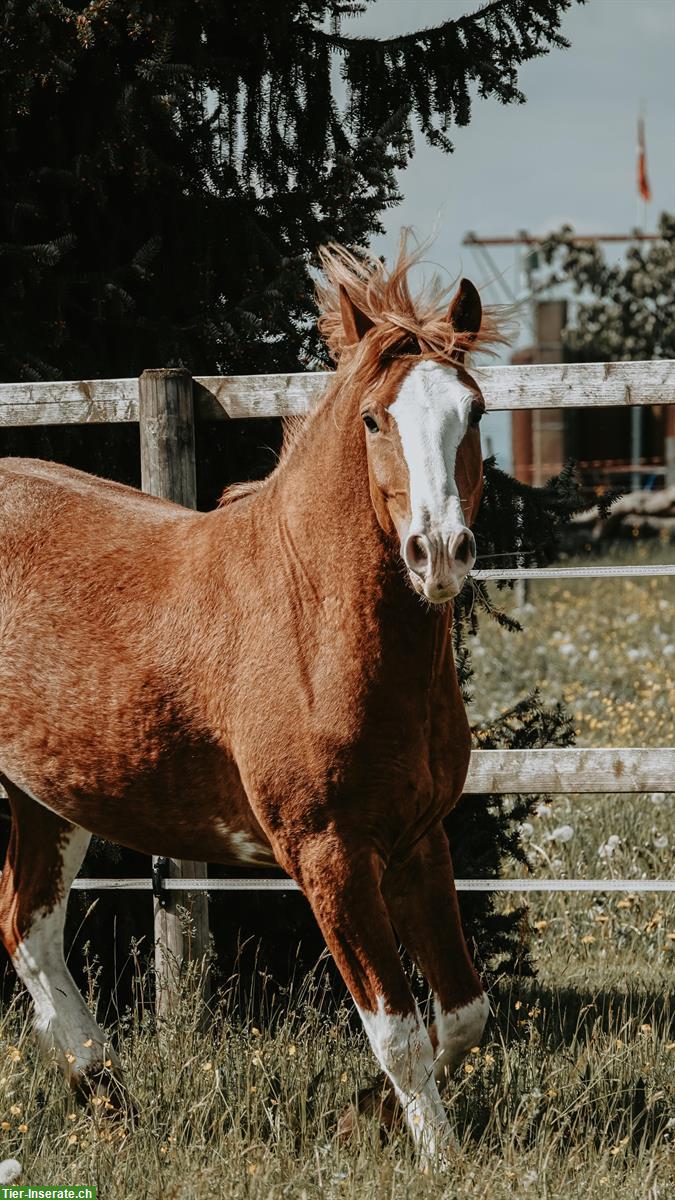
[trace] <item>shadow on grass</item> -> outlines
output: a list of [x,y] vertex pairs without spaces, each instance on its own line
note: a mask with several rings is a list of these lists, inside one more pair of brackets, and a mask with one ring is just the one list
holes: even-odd
[[502,1038],[508,1044],[529,1039],[528,1013],[536,1006],[540,1011],[539,1028],[549,1050],[562,1049],[593,1030],[618,1034],[620,1028],[625,1027],[629,1035],[635,1032],[637,1026],[650,1022],[661,1037],[667,1038],[675,1033],[675,998],[666,992],[634,987],[601,989],[545,986],[535,980],[511,980],[496,986],[491,997],[493,1016]]

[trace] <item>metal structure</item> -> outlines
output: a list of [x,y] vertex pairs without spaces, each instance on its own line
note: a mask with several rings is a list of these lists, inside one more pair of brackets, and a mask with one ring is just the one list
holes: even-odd
[[[549,238],[520,231],[514,235],[481,236],[469,230],[461,243],[469,247],[489,283],[500,290],[508,302],[522,310],[530,330],[531,348],[517,351],[514,361],[543,362],[558,362],[563,358],[562,333],[567,321],[567,301],[559,299],[541,299],[549,284],[536,283],[535,273],[539,264],[537,251]],[[512,417],[513,471],[523,481],[538,484],[559,470],[564,458],[564,422],[544,413],[514,412]],[[599,462],[583,466],[602,471],[600,483],[606,484],[608,476],[630,476],[629,487],[636,491],[657,477],[664,477],[665,486],[675,485],[675,409],[666,414],[663,438],[663,457],[655,461],[652,455],[645,457],[645,410],[636,405],[630,412],[629,452],[622,463]],[[648,243],[659,242],[661,235],[636,229],[629,233],[574,234],[569,239],[573,245]],[[520,281],[524,273],[524,289],[510,283],[490,252],[490,248],[513,247],[524,252],[517,255],[517,277]]]
[[[514,236],[495,236],[481,237],[472,232],[468,232],[463,239],[462,245],[488,246],[521,245],[534,246],[540,245],[548,239],[543,236],[531,235],[524,231]],[[647,233],[636,230],[629,234],[599,234],[573,235],[570,240],[576,244],[589,244],[597,242],[610,243],[625,243],[633,241],[645,241],[649,242],[659,240],[660,235],[653,233]]]

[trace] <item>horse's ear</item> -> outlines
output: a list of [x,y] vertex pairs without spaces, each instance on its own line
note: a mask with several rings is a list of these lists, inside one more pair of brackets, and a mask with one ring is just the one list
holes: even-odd
[[[480,329],[482,318],[482,304],[478,290],[470,280],[462,278],[449,307],[448,318],[457,333],[466,335],[477,334]],[[456,351],[454,357],[462,362],[464,355],[464,351]]]
[[339,289],[339,297],[340,309],[345,338],[345,345],[349,346],[357,344],[373,326],[374,322],[353,303],[345,287],[340,284]]

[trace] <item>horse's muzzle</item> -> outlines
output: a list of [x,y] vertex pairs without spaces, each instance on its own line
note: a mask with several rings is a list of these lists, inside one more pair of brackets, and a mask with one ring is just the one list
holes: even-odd
[[474,536],[467,527],[459,527],[447,537],[441,534],[413,533],[408,536],[404,546],[403,557],[412,578],[415,589],[431,603],[442,604],[458,594],[476,559],[476,546]]

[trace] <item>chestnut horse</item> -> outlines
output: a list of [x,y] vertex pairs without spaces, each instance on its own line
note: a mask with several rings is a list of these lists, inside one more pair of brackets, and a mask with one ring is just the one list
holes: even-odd
[[[451,649],[452,600],[476,560],[471,527],[481,496],[480,389],[462,365],[465,350],[500,338],[471,283],[463,279],[449,307],[435,293],[412,300],[406,280],[411,258],[402,253],[390,274],[378,260],[333,247],[323,251],[322,328],[338,366],[326,394],[289,443],[268,480],[227,490],[217,511],[201,514],[55,463],[7,458],[0,465],[0,777],[12,802],[12,833],[0,887],[0,928],[5,946],[34,1002],[39,1034],[78,1091],[116,1087],[120,1064],[75,986],[63,957],[64,905],[93,833],[141,852],[230,864],[278,864],[303,890],[360,1013],[373,1052],[396,1092],[417,1145],[428,1160],[453,1140],[437,1085],[481,1036],[489,1006],[463,937],[443,820],[461,795],[469,761],[470,737]],[[427,978],[434,997],[433,1048],[399,957],[399,938]]]

